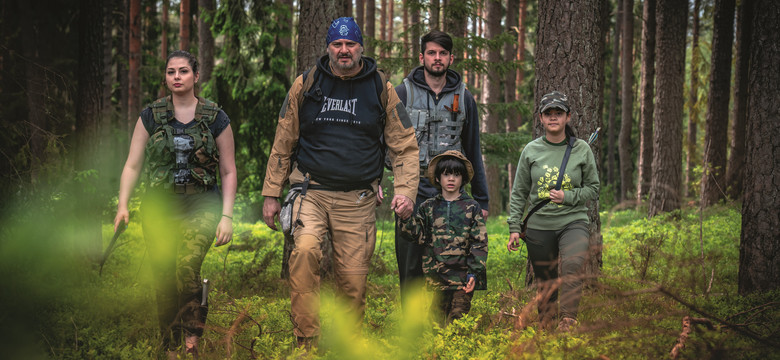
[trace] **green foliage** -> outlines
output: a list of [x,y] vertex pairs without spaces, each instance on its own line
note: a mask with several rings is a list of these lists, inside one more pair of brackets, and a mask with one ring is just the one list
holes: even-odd
[[[215,15],[213,29],[226,40],[218,51],[219,57],[225,60],[215,66],[212,82],[204,89],[204,94],[218,102],[231,119],[236,141],[236,159],[239,183],[238,193],[242,195],[236,200],[246,209],[259,209],[260,195],[268,157],[274,136],[278,115],[290,84],[288,66],[292,60],[292,51],[280,45],[281,38],[290,36],[291,30],[287,24],[291,13],[281,3],[269,1],[229,1],[220,3]],[[244,211],[247,220],[254,221],[261,217],[258,213]]]

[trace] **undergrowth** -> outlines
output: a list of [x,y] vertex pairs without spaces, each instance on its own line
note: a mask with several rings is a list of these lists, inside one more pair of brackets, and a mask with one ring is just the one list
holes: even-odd
[[[588,279],[580,307],[579,325],[573,333],[562,334],[539,327],[528,305],[536,291],[525,285],[526,251],[511,254],[505,249],[508,238],[505,216],[489,218],[488,290],[476,292],[470,314],[443,329],[426,313],[432,297],[423,291],[401,310],[399,303],[392,220],[384,219],[378,224],[377,245],[369,277],[365,312],[360,336],[354,335],[348,313],[327,277],[323,282],[321,314],[323,334],[316,354],[296,350],[289,310],[289,289],[280,277],[283,237],[262,224],[237,223],[232,244],[212,249],[203,264],[202,275],[212,282],[209,317],[200,349],[202,359],[266,359],[289,358],[356,359],[578,359],[584,358],[641,359],[667,358],[681,333],[683,316],[707,320],[712,326],[696,325],[679,356],[684,359],[715,358],[778,358],[777,338],[779,314],[778,291],[748,296],[737,295],[740,224],[740,212],[735,206],[720,205],[700,213],[694,208],[649,219],[637,210],[602,211],[603,267],[599,277]],[[140,224],[132,222],[102,272],[83,255],[72,256],[77,235],[42,230],[21,219],[16,226],[2,229],[4,239],[29,239],[25,242],[3,241],[0,245],[0,261],[4,282],[1,298],[7,311],[2,317],[2,337],[8,344],[5,359],[145,359],[159,356],[154,291]],[[517,327],[521,313],[529,308],[529,326]],[[112,234],[111,225],[104,225],[103,233],[106,243]]]

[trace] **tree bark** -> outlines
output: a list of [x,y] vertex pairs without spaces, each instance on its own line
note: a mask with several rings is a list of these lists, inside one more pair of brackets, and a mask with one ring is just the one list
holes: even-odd
[[780,2],[769,0],[756,0],[753,4],[755,10],[749,20],[754,27],[751,38],[750,65],[748,92],[748,111],[746,135],[747,150],[741,237],[738,283],[738,292],[743,295],[754,292],[761,292],[777,289],[780,285],[780,208],[780,142],[777,135],[780,131],[780,89],[777,85],[780,81],[780,72],[777,66],[780,62],[780,34],[777,30],[780,26]]
[[745,128],[747,120],[747,101],[749,58],[751,49],[750,39],[752,28],[752,24],[750,20],[752,16],[752,0],[740,1],[737,17],[737,45],[735,66],[734,111],[734,117],[731,123],[730,133],[732,134],[726,175],[727,193],[731,199],[741,200],[745,167],[745,153],[746,149],[745,138]]
[[376,6],[376,0],[365,0],[365,21],[366,23],[364,28],[362,28],[363,32],[365,54],[369,56],[375,57],[373,46],[370,44],[375,40]]
[[[379,38],[383,43],[387,41],[387,36],[386,38],[387,32],[387,6],[388,0],[380,0],[380,31]],[[377,56],[381,58],[387,57],[386,54],[384,44],[381,44],[381,50]]]
[[656,0],[644,0],[643,7],[643,23],[641,51],[642,58],[640,87],[641,91],[640,108],[640,141],[637,189],[637,199],[640,203],[647,197],[650,186],[652,172],[653,138],[654,87],[655,67],[655,54],[656,18],[655,14],[656,8]]
[[[161,8],[161,37],[160,56],[163,61],[167,60],[169,44],[168,43],[169,18],[170,12],[170,0],[163,0]],[[167,90],[165,84],[161,82],[158,93],[158,98],[165,96]]]
[[20,18],[29,20],[22,21],[20,34],[22,46],[22,54],[25,58],[24,65],[24,87],[29,125],[24,127],[29,128],[28,136],[29,140],[29,160],[27,165],[30,170],[29,182],[35,186],[38,182],[39,173],[46,160],[46,132],[48,128],[46,118],[46,84],[45,77],[39,74],[42,67],[39,51],[40,38],[39,34],[40,26],[36,13],[41,10],[36,3],[25,0],[19,0],[17,4]]
[[685,179],[682,185],[682,193],[685,197],[694,195],[690,190],[689,185],[695,176],[694,169],[700,161],[697,144],[697,139],[699,116],[698,98],[699,76],[699,67],[701,63],[701,54],[699,50],[699,35],[700,29],[699,20],[700,4],[701,0],[695,0],[692,24],[693,27],[692,32],[691,69],[688,104],[688,123]]
[[129,38],[129,48],[128,97],[128,124],[129,136],[133,131],[140,111],[141,89],[141,80],[140,76],[141,56],[141,0],[130,0],[130,8],[129,25],[130,29]]
[[[534,104],[538,104],[543,95],[554,90],[560,91],[568,95],[571,109],[571,125],[580,136],[586,138],[602,124],[600,110],[603,96],[604,66],[602,55],[605,45],[603,32],[605,17],[603,16],[604,0],[579,0],[568,2],[561,2],[554,0],[539,0],[538,37],[535,61],[536,82],[534,88],[535,99]],[[587,203],[589,211],[590,255],[583,269],[587,275],[599,275],[601,265],[601,228],[598,199]],[[591,148],[597,160],[600,154],[598,147]],[[540,129],[535,126],[535,137],[541,135]],[[538,120],[538,107],[533,113]]]
[[[502,96],[498,72],[494,66],[501,61],[500,47],[488,47],[486,54],[486,59],[489,65],[488,72],[484,74],[483,85],[482,103],[488,106],[488,110],[483,119],[482,128],[482,132],[487,133],[498,133],[499,113],[496,105],[502,102],[501,98]],[[486,17],[487,24],[486,28],[485,39],[489,41],[494,40],[501,34],[501,17],[502,8],[500,0],[486,0],[487,18]],[[490,214],[500,214],[504,209],[501,199],[501,193],[498,186],[489,186],[489,195],[490,199],[489,210]],[[498,165],[491,164],[484,158],[486,174],[486,179],[488,184],[500,184],[500,173]]]
[[213,23],[213,19],[216,9],[216,5],[214,0],[198,0],[200,13],[197,17],[198,25],[198,50],[200,66],[200,84],[206,84],[211,78],[214,66],[214,51],[215,41],[211,29]]
[[710,83],[705,130],[704,170],[701,181],[701,196],[702,206],[707,207],[712,205],[725,198],[725,175],[727,160],[729,109],[734,17],[735,13],[735,0],[716,0],[714,7],[714,28],[711,61]]
[[191,7],[190,0],[180,0],[180,22],[179,37],[180,41],[179,48],[181,50],[189,51],[190,44],[191,28],[191,12],[190,14]]
[[[293,4],[293,0],[279,0],[279,2],[285,9],[289,10],[289,13],[285,15],[284,21],[286,22],[286,28],[289,29],[289,35],[279,37],[279,42],[282,47],[289,50],[291,54],[292,52],[293,24],[293,17],[294,11]],[[288,65],[286,73],[288,79],[290,78],[295,70],[294,66]]]
[[[386,41],[390,43],[394,42],[394,21],[395,13],[394,9],[395,5],[395,0],[388,0],[388,20]],[[386,55],[391,57],[394,56],[392,51]],[[390,48],[393,49],[393,47]]]
[[620,201],[626,201],[630,192],[633,190],[633,161],[631,141],[631,136],[633,124],[633,59],[633,36],[634,32],[633,19],[633,0],[623,0],[622,28],[622,42],[621,46],[622,54],[622,72],[621,108],[622,112],[618,146],[620,170]]
[[680,208],[680,190],[682,174],[681,162],[682,158],[683,85],[684,79],[685,43],[688,7],[686,2],[675,0],[658,0],[657,5],[657,31],[656,35],[657,53],[657,102],[654,115],[654,135],[652,176],[648,209],[650,217],[660,213],[672,211]]
[[356,0],[356,2],[355,6],[356,10],[357,22],[361,29],[365,27],[365,0]]
[[[615,16],[615,25],[612,51],[610,93],[610,101],[608,119],[608,127],[607,131],[608,143],[607,172],[607,184],[617,185],[616,166],[616,138],[618,131],[616,121],[616,117],[618,97],[619,64],[621,24],[623,1],[617,0],[617,8]],[[620,201],[620,194],[616,191],[615,196],[616,201]]]
[[[430,0],[429,15],[430,15],[429,22],[429,30],[440,30],[440,13],[441,9],[439,0]],[[489,1],[491,0],[484,0]]]
[[[79,5],[79,51],[77,73],[77,88],[75,121],[76,148],[75,155],[76,171],[96,170],[101,174],[100,162],[97,154],[101,154],[102,145],[101,132],[104,128],[101,119],[103,108],[102,100],[103,84],[103,3],[98,0],[80,0]],[[83,210],[78,215],[84,239],[84,249],[89,257],[97,257],[102,252],[102,242],[100,208],[98,204],[100,199],[97,192],[83,190],[99,184],[89,182],[95,178],[88,177],[78,197]]]

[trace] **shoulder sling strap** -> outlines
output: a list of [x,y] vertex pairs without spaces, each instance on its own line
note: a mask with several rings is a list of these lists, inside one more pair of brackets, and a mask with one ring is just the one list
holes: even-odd
[[[563,158],[555,188],[555,189],[560,191],[565,171],[571,151],[576,140],[576,138],[572,136],[569,139],[565,153]],[[548,198],[543,200],[535,205],[529,212],[528,214],[522,222],[521,225],[522,232],[520,233],[520,237],[525,240],[528,220],[533,214],[551,201],[552,200]]]

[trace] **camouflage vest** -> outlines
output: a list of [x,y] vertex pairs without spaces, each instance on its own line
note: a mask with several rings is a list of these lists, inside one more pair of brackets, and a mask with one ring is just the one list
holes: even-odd
[[463,152],[461,141],[461,134],[466,118],[464,101],[465,91],[465,84],[461,82],[457,90],[445,93],[436,106],[429,92],[418,87],[405,78],[403,82],[406,88],[407,97],[406,108],[415,130],[418,143],[421,175],[426,175],[428,165],[433,157],[448,150],[455,150]]
[[174,108],[170,96],[157,100],[149,106],[153,110],[154,121],[158,126],[146,144],[147,174],[149,188],[161,187],[167,189],[172,188],[174,184],[180,185],[192,183],[207,186],[216,185],[219,155],[215,139],[208,126],[213,124],[220,109],[217,104],[206,99],[200,98],[195,111],[195,120],[197,125],[184,129],[173,128],[169,123],[173,119]]

